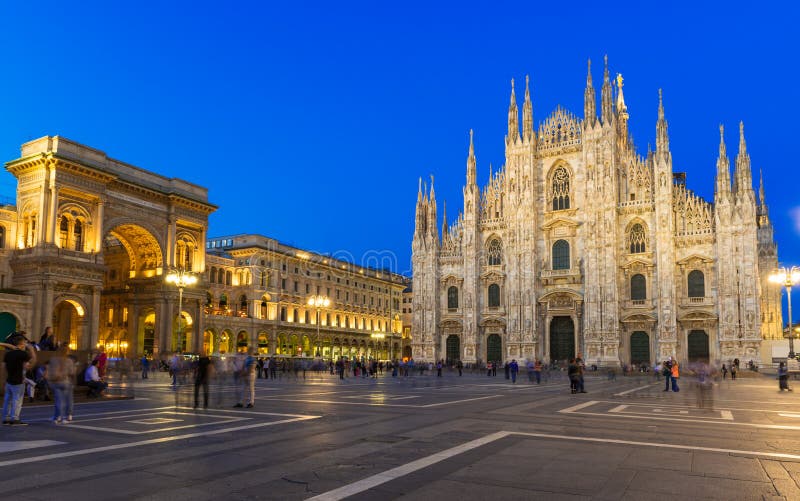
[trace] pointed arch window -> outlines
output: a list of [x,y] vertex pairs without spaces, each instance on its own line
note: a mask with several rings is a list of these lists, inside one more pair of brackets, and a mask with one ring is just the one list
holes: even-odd
[[454,286],[448,287],[447,298],[448,309],[458,309],[458,288]]
[[570,269],[570,248],[569,243],[565,240],[557,240],[552,247],[552,270],[561,270]]
[[494,266],[500,265],[502,262],[502,244],[499,238],[493,238],[489,243],[487,247],[487,261],[489,265]]
[[631,300],[636,301],[642,301],[646,300],[647,296],[646,291],[646,278],[641,274],[636,274],[631,277],[630,284]]
[[704,275],[702,271],[698,270],[692,270],[688,275],[688,296],[691,298],[700,298],[705,297],[705,292]]
[[628,240],[630,253],[644,253],[646,250],[646,234],[642,224],[636,223],[631,227]]
[[491,284],[488,288],[488,306],[491,308],[500,307],[500,288],[498,284]]
[[559,167],[554,172],[552,180],[552,210],[562,210],[570,208],[570,181],[569,174],[564,167]]

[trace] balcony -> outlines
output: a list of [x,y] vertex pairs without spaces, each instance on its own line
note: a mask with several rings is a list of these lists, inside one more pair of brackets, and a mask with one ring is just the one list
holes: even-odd
[[624,308],[645,309],[649,309],[653,308],[652,300],[648,299],[638,299],[634,300],[628,300],[624,302]]
[[714,297],[685,297],[681,299],[681,305],[690,307],[695,306],[713,306],[714,302]]
[[563,283],[580,283],[581,279],[581,272],[579,266],[578,267],[575,263],[570,269],[560,269],[556,270],[548,269],[541,270],[540,277],[544,285],[549,285]]

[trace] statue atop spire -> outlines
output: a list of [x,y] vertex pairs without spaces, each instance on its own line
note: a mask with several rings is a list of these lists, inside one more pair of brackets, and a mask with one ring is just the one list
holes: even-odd
[[729,166],[729,160],[727,156],[726,147],[724,139],[724,127],[721,123],[719,127],[720,133],[719,155],[717,161],[716,185],[715,190],[715,202],[718,206],[722,202],[730,202],[731,188]]
[[738,192],[742,190],[752,192],[752,175],[751,171],[750,158],[747,152],[746,143],[744,135],[744,125],[741,120],[739,126],[740,131],[739,144],[739,150],[736,159],[734,182],[734,191]]
[[587,68],[587,73],[586,86],[584,94],[584,121],[589,125],[593,125],[596,120],[596,96],[592,81],[591,70],[591,59],[588,59]]
[[618,89],[616,107],[619,112],[626,110],[626,106],[624,101],[623,88],[623,78],[621,73],[617,73],[616,79],[617,89]]
[[529,76],[526,74],[525,81],[526,85],[525,90],[525,98],[523,108],[523,139],[526,141],[530,141],[533,136],[533,113],[529,85]]
[[508,113],[508,127],[507,142],[514,143],[519,139],[518,110],[515,93],[514,80],[512,77],[511,82],[511,92],[510,103]]
[[609,124],[613,119],[613,111],[612,88],[609,74],[607,54],[604,58],[604,78],[601,93],[601,113],[603,124]]
[[473,134],[473,130],[471,128],[468,135],[470,135],[469,150],[467,162],[467,185],[472,186],[476,185],[476,160],[474,150]]
[[659,90],[658,118],[657,123],[656,147],[658,152],[667,152],[669,148],[668,125],[665,116],[663,102],[662,89]]

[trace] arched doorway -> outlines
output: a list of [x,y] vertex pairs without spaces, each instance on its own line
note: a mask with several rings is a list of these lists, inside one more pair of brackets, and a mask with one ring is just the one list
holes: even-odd
[[232,332],[228,330],[224,330],[220,336],[219,346],[218,350],[220,354],[226,354],[232,352],[232,343],[233,341],[232,336]]
[[706,332],[702,330],[692,330],[688,335],[687,342],[688,360],[691,362],[695,362],[699,361],[708,363],[709,359],[709,338]]
[[487,362],[502,362],[503,358],[502,351],[502,342],[501,337],[497,334],[490,334],[487,339]]
[[446,362],[449,364],[453,364],[460,360],[460,340],[458,336],[453,334],[454,335],[449,335],[446,339]]
[[56,341],[60,344],[65,342],[69,345],[71,349],[94,349],[96,346],[88,346],[89,340],[81,339],[81,320],[84,315],[83,307],[75,301],[71,300],[65,300],[58,303],[54,309],[53,332]]
[[203,339],[203,345],[202,349],[204,354],[211,355],[214,351],[214,339],[215,335],[213,330],[208,329],[204,332]]
[[236,351],[239,353],[248,353],[248,333],[245,331],[241,331],[237,334],[236,343]]
[[559,316],[553,318],[550,324],[550,359],[559,361],[568,360],[575,357],[575,346],[574,325],[571,317],[565,316]]
[[644,363],[649,365],[650,361],[649,336],[646,332],[640,331],[636,331],[631,334],[630,341],[630,346],[631,364],[640,364]]

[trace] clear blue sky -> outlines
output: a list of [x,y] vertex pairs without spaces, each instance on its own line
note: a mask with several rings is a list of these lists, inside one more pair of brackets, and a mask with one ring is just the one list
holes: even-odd
[[[731,161],[737,150],[737,122],[743,119],[756,182],[761,167],[782,262],[800,264],[800,214],[796,185],[798,128],[797,6],[786,1],[779,9],[764,3],[593,2],[582,7],[580,2],[487,2],[484,7],[462,2],[437,7],[415,2],[281,2],[60,2],[3,2],[0,6],[0,158],[17,158],[20,143],[48,134],[59,134],[95,147],[120,160],[209,187],[210,200],[221,207],[210,219],[210,236],[259,232],[298,246],[322,252],[348,251],[356,261],[371,250],[396,252],[396,270],[408,273],[417,179],[435,174],[438,201],[447,200],[451,221],[460,207],[469,129],[475,128],[479,182],[485,182],[491,162],[496,168],[502,164],[510,79],[531,75],[535,123],[542,121],[559,103],[581,116],[587,57],[593,58],[595,84],[602,79],[602,55],[608,54],[612,73],[622,72],[633,134],[641,153],[654,141],[658,87],[663,88],[675,170],[688,172],[688,186],[707,199],[712,199],[719,124],[726,124]],[[0,175],[0,195],[14,197],[15,179],[5,172]]]

